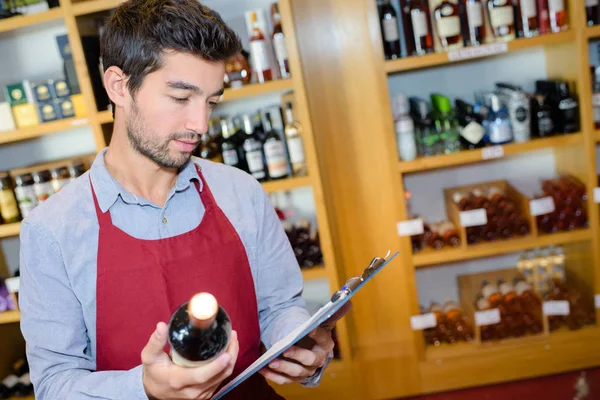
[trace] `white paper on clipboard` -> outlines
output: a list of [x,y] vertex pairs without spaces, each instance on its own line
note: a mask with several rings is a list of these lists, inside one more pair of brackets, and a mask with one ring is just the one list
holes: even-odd
[[360,290],[363,286],[386,266],[391,261],[399,254],[397,252],[391,256],[377,269],[366,278],[352,291],[346,295],[341,297],[334,302],[331,301],[321,308],[308,320],[275,344],[250,366],[234,379],[224,386],[212,397],[212,400],[218,400],[228,393],[248,378],[259,371],[284,352],[316,328],[324,323],[330,318]]

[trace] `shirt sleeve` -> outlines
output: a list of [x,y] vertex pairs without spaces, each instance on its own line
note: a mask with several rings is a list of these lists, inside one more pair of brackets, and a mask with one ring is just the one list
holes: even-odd
[[304,283],[302,273],[288,238],[270,200],[258,182],[255,186],[256,203],[258,222],[257,255],[258,271],[257,278],[257,295],[261,333],[261,338],[266,347],[270,348],[273,344],[310,318],[304,299],[301,297]]
[[20,264],[21,280],[19,296],[19,303],[21,311],[21,330],[25,339],[31,379],[35,389],[36,400],[71,399],[69,400],[116,399],[148,400],[143,387],[141,366],[125,371],[109,371],[95,372],[95,361],[91,356],[86,326],[83,317],[82,306],[72,289],[58,244],[41,228],[24,221],[21,226]]

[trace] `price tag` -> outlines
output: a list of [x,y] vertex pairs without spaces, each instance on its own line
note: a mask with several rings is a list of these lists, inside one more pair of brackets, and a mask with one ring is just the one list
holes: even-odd
[[420,235],[424,233],[424,227],[423,220],[420,218],[410,220],[398,222],[397,224],[398,236],[409,236]]
[[460,223],[462,227],[482,226],[487,224],[487,215],[485,209],[476,209],[472,210],[460,212]]
[[600,309],[600,294],[596,294],[595,297],[595,308]]
[[545,301],[543,304],[543,311],[544,315],[549,316],[566,316],[570,314],[570,310],[569,301]]
[[504,156],[504,150],[503,146],[495,146],[491,147],[487,147],[482,149],[482,159],[486,160],[491,159],[500,158]]
[[74,126],[80,126],[88,124],[88,119],[86,118],[79,118],[81,119],[76,119],[71,122],[71,125]]
[[598,188],[594,188],[593,192],[594,202],[596,203],[600,203],[600,187],[596,187]]
[[537,216],[547,214],[554,212],[555,208],[554,202],[552,197],[548,196],[543,198],[531,200],[530,203],[530,211],[532,216]]
[[426,314],[411,316],[411,328],[416,331],[421,330],[432,328],[437,326],[437,321],[434,313],[426,313]]
[[499,309],[495,308],[488,310],[475,312],[475,322],[477,326],[491,325],[496,324],[501,322],[501,318]]
[[474,47],[470,47],[461,49],[453,50],[448,52],[448,58],[451,62],[484,57],[497,54],[503,53],[508,51],[508,43],[496,43],[498,44],[493,44]]

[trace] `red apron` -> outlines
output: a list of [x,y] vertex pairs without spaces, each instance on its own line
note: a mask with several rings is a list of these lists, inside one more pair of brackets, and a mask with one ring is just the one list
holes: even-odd
[[[92,184],[92,191],[100,228],[97,265],[96,322],[97,356],[97,370],[127,370],[141,364],[140,354],[154,330],[158,321],[168,322],[173,312],[197,292],[206,291],[212,293],[229,314],[233,329],[237,331],[240,345],[239,355],[231,379],[240,373],[260,356],[260,331],[255,290],[249,262],[242,242],[231,223],[217,204],[199,168],[196,168],[204,186],[200,192],[198,182],[194,181],[205,209],[205,213],[199,225],[193,230],[178,236],[155,240],[143,240],[134,238],[112,224],[110,212],[102,213]],[[226,399],[281,399],[260,374],[256,374],[227,395]]]

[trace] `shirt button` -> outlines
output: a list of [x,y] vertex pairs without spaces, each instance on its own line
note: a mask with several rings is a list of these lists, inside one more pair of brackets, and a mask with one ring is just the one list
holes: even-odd
[[164,218],[162,220],[163,224],[167,224],[168,221],[166,217],[162,217]]

